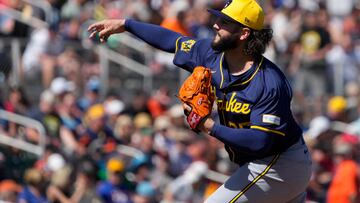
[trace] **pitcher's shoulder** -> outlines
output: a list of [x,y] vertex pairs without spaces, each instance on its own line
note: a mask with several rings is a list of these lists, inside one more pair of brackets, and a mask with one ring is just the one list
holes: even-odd
[[261,69],[262,75],[264,78],[267,84],[273,86],[284,85],[288,85],[288,82],[286,77],[282,70],[274,63],[266,58],[264,57],[263,65],[262,65]]

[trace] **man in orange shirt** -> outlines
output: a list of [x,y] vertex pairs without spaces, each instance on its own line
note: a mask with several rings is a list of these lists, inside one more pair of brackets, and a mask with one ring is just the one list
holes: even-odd
[[335,154],[334,160],[336,165],[336,171],[328,191],[327,198],[327,203],[355,203],[358,195],[358,166],[356,162],[352,158],[352,147],[350,144],[342,143],[337,143],[334,150]]

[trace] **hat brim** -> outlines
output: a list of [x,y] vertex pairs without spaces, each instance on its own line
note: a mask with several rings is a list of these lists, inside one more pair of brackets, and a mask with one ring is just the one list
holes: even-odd
[[215,16],[226,20],[232,22],[236,24],[238,24],[242,25],[242,24],[232,18],[218,10],[212,9],[207,9],[208,12]]

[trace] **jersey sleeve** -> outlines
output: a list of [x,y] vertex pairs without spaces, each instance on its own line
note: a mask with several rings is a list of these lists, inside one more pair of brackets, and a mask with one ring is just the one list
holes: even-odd
[[198,40],[188,37],[186,37],[182,36],[184,37],[179,37],[176,42],[176,47],[175,54],[173,62],[175,65],[180,67],[188,71],[192,72],[193,69],[197,66],[204,65],[204,59],[208,50],[210,49],[209,43],[207,43],[207,40]]
[[280,136],[286,136],[287,127],[290,116],[289,114],[290,110],[290,96],[280,89],[273,89],[263,96],[257,104],[253,108],[250,117],[251,129],[254,129],[267,132],[273,134]]
[[129,32],[133,34],[147,43],[154,47],[170,53],[174,53],[176,48],[175,43],[181,36],[180,34],[164,28],[160,26],[147,23],[139,22],[131,19],[127,19],[125,22],[125,29]]

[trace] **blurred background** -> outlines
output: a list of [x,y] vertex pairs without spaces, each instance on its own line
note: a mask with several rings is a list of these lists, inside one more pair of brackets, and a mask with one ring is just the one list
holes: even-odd
[[[209,136],[193,134],[184,121],[183,110],[175,96],[180,84],[189,75],[172,64],[172,55],[153,49],[128,33],[111,36],[105,44],[99,44],[98,39],[90,40],[86,30],[89,24],[107,18],[129,18],[160,25],[185,35],[199,39],[213,36],[212,24],[214,20],[205,9],[210,8],[221,9],[226,1],[220,0],[0,0],[0,202],[97,202],[138,203],[169,202],[196,203],[201,202],[219,186],[238,167],[229,161],[221,143]],[[359,202],[360,120],[360,2],[356,0],[259,0],[266,13],[266,26],[273,28],[274,37],[265,55],[276,63],[284,71],[292,85],[294,94],[292,106],[294,115],[304,131],[304,136],[313,158],[313,174],[308,188],[307,202]]]

